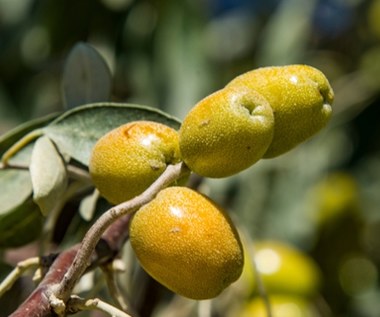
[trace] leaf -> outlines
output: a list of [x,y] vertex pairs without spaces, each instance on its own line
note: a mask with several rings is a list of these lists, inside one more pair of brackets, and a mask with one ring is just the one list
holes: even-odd
[[[29,171],[20,169],[0,169],[0,216],[5,213],[19,205],[19,204],[32,194],[32,186]],[[29,166],[30,158],[33,147],[33,144],[29,144],[17,153],[10,161],[10,163],[20,165]]]
[[33,203],[31,197],[28,197],[18,205],[4,213],[4,212],[0,214],[0,248],[9,247],[18,247],[31,242],[38,238],[42,228],[43,218],[39,210],[38,206]]
[[32,152],[30,171],[33,189],[33,199],[39,206],[43,215],[46,216],[54,207],[64,193],[67,186],[68,179],[65,164],[63,160],[52,141],[46,136],[41,136],[36,142]]
[[109,103],[97,103],[78,107],[67,112],[58,118],[49,125],[44,128],[45,134],[51,138],[58,146],[61,152],[70,156],[85,165],[88,165],[91,152],[94,145],[99,138],[109,131],[123,124],[134,121],[141,120],[148,120],[162,123],[178,130],[181,121],[154,108],[147,107],[129,104]]
[[110,97],[112,79],[111,78],[110,70],[101,56],[92,46],[84,43],[78,43],[71,51],[67,59],[63,74],[62,86],[65,103],[67,110],[77,106],[95,102],[108,101]]
[[93,218],[96,208],[97,202],[99,198],[99,193],[96,189],[91,194],[83,198],[80,204],[79,208],[79,212],[83,219],[87,221],[91,221]]
[[10,169],[8,170],[0,170],[0,203],[0,216],[5,213],[14,208],[31,195],[32,189],[29,172],[26,170],[18,170]]
[[55,113],[33,120],[29,121],[18,126],[4,134],[0,138],[0,156],[10,147],[25,135],[34,130],[44,126],[50,122],[59,115]]

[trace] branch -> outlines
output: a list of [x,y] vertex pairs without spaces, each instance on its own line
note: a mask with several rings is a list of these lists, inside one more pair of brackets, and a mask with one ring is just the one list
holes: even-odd
[[82,243],[74,246],[58,255],[40,284],[28,298],[19,307],[10,317],[21,317],[25,316],[34,317],[49,317],[53,316],[49,299],[52,295],[67,302],[71,295],[72,290],[76,283],[85,271],[106,263],[112,260],[118,253],[129,235],[128,228],[128,224],[132,214],[142,206],[152,200],[159,191],[169,185],[175,180],[190,172],[186,166],[181,163],[173,166],[168,166],[167,170],[142,194],[131,200],[114,207],[110,209],[100,217],[96,223],[92,226],[86,235]]
[[34,268],[38,268],[40,264],[40,258],[38,257],[33,257],[18,263],[17,265],[7,277],[0,284],[0,297],[8,290],[11,288],[16,281],[26,270]]
[[106,313],[113,317],[131,317],[131,316],[124,312],[118,309],[111,305],[104,302],[99,299],[90,299],[86,300],[78,297],[76,296],[72,296],[69,300],[67,304],[69,313],[76,313],[83,310],[98,310]]
[[101,216],[89,230],[86,234],[83,240],[80,248],[71,266],[54,292],[57,297],[64,300],[68,300],[76,283],[83,274],[88,266],[88,262],[101,236],[109,226],[119,218],[127,214],[131,214],[150,201],[156,196],[159,191],[171,184],[190,170],[182,163],[178,163],[177,165],[169,165],[163,174],[144,192],[140,195],[128,201],[118,205],[110,209]]

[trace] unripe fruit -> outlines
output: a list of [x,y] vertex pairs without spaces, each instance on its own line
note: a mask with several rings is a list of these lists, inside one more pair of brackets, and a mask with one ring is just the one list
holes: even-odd
[[261,158],[266,151],[272,141],[274,120],[272,110],[267,101],[259,94],[252,90],[246,89],[235,89],[227,88],[213,93],[202,100],[189,112],[183,122],[179,132],[179,138],[181,154],[185,163],[195,172],[203,176],[217,178],[230,176],[249,167]]
[[331,105],[334,97],[333,91],[327,79],[322,72],[312,67],[304,65],[288,65],[290,66],[266,67],[257,69],[241,75],[232,80],[226,87],[245,88],[253,89],[260,93],[269,101],[274,113],[275,123],[273,140],[263,158],[270,158],[278,156],[286,152],[315,134],[326,125],[330,118],[332,113]]
[[141,208],[133,217],[130,224],[130,239],[131,245],[142,267],[156,280],[174,292],[193,299],[205,299],[215,297],[239,277],[242,271],[244,259],[241,243],[236,229],[227,214],[213,202],[204,196],[186,187],[170,187],[163,190],[149,203]]
[[[303,297],[315,295],[318,291],[321,283],[321,273],[317,265],[309,256],[297,249],[287,244],[277,241],[266,240],[255,243],[255,261],[257,270],[260,274],[266,291],[270,294],[283,294],[299,296]],[[252,267],[251,261],[247,256],[243,274],[245,280],[252,284],[252,288],[256,290],[256,284]]]
[[114,204],[118,204],[132,198],[141,193],[159,177],[169,164],[179,163],[180,159],[178,139],[178,133],[173,129],[165,125],[156,122],[144,121],[136,121],[121,126],[111,131],[99,139],[94,148],[90,159],[89,168],[91,176],[96,187],[102,195],[110,202]]
[[[316,309],[313,304],[306,300],[301,297],[278,295],[274,295],[269,297],[269,301],[271,306],[272,316],[275,317],[319,317],[320,315]],[[267,317],[267,312],[263,300],[260,298],[256,298],[249,302],[238,317]]]

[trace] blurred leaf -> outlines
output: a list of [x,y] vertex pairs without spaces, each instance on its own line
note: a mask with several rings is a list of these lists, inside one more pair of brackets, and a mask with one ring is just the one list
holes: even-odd
[[94,48],[87,44],[83,43],[78,43],[71,51],[68,57],[63,74],[63,92],[66,108],[70,109],[80,105],[96,102],[106,101],[110,99],[111,85],[112,81],[110,71],[104,60]]
[[65,164],[63,160],[52,141],[47,136],[41,136],[36,142],[32,154],[30,167],[30,171],[33,188],[33,199],[39,206],[43,215],[46,216],[54,207],[64,193],[68,182]]
[[14,128],[1,136],[0,137],[0,155],[2,155],[9,147],[20,139],[28,133],[45,125],[55,119],[59,115],[56,113],[50,114],[44,117],[29,121]]
[[39,210],[38,206],[34,204],[31,198],[27,198],[26,200],[22,201],[19,205],[8,211],[0,214],[0,248],[7,247],[16,247],[24,245],[31,242],[36,239],[37,239],[41,231],[43,218]]
[[80,214],[84,220],[88,221],[92,220],[96,209],[97,202],[99,198],[99,193],[96,189],[91,194],[82,199],[79,209]]
[[258,62],[259,66],[278,65],[297,63],[301,58],[306,46],[307,40],[310,36],[312,16],[316,2],[315,0],[306,1],[292,0],[281,1],[275,12],[271,15],[270,20],[267,24],[261,35],[262,40],[258,50]]
[[112,103],[99,103],[97,104],[91,104],[75,108],[67,112],[58,118],[49,125],[44,128],[45,134],[51,138],[58,146],[61,151],[82,163],[88,165],[89,159],[93,146],[99,138],[109,131],[123,124],[134,121],[143,120],[148,120],[163,123],[178,130],[180,123],[178,120],[156,109],[137,105]]

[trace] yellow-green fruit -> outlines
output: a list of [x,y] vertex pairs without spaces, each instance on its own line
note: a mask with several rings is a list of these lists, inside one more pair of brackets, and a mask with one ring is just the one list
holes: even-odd
[[304,65],[290,65],[288,66],[266,67],[254,70],[241,75],[232,80],[226,87],[245,88],[254,89],[265,97],[269,102],[274,112],[275,124],[273,141],[265,153],[264,158],[270,158],[278,156],[290,150],[300,143],[311,137],[325,126],[329,120],[332,114],[332,110],[331,106],[334,96],[333,91],[327,79],[324,74],[315,68]]
[[[317,317],[321,316],[316,309],[313,304],[306,300],[301,297],[281,295],[273,295],[269,296],[269,300],[271,307],[272,317]],[[239,317],[266,317],[268,316],[265,304],[261,298],[255,298],[245,306],[243,310],[239,315]]]
[[[313,296],[318,292],[321,281],[321,274],[319,269],[313,260],[308,256],[290,245],[277,241],[272,241],[268,240],[255,243],[255,261],[257,269],[261,276],[265,287],[269,294],[288,294],[299,296]],[[252,267],[252,263],[247,255],[243,276],[247,282],[251,284],[253,289],[256,289],[256,284]]]
[[320,227],[331,224],[335,224],[349,218],[360,219],[360,203],[358,186],[353,176],[347,173],[340,172],[336,172],[326,176],[311,189],[310,196],[310,205],[314,209],[314,213],[316,224]]
[[208,198],[186,187],[170,187],[161,191],[154,200],[141,208],[133,217],[130,224],[130,242],[141,265],[156,280],[174,292],[186,297],[194,299],[206,299],[215,297],[240,276],[242,271],[244,260],[241,243],[237,231],[227,214]]
[[136,121],[121,126],[111,131],[98,140],[92,152],[89,165],[90,174],[96,187],[102,195],[110,202],[114,204],[118,204],[132,198],[141,193],[162,174],[168,164],[176,163],[180,161],[178,134],[175,130],[165,125],[159,123],[147,121]]
[[229,176],[239,172],[249,167],[261,158],[272,141],[274,121],[272,110],[267,101],[259,94],[251,89],[235,89],[227,88],[213,93],[202,100],[189,112],[183,122],[179,132],[180,148],[183,159],[190,169],[203,176],[219,178]]

